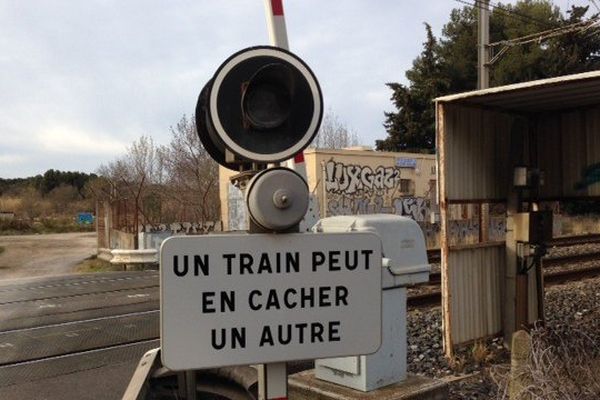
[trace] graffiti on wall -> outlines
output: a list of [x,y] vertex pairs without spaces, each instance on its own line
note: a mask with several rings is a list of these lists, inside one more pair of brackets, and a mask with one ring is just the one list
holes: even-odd
[[175,234],[205,234],[211,232],[218,232],[222,231],[222,225],[221,221],[206,221],[201,223],[184,222],[180,223],[178,222],[166,224],[163,223],[154,225],[150,224],[142,225],[140,227],[140,232],[150,233],[161,232],[169,232]]
[[326,191],[337,194],[354,195],[363,192],[369,193],[374,192],[383,193],[394,189],[400,184],[400,169],[393,167],[386,167],[380,166],[373,168],[366,166],[346,164],[329,160],[325,166],[325,177]]
[[353,197],[342,195],[328,195],[327,208],[327,215],[331,216],[338,215],[372,214],[381,213],[401,215],[409,217],[418,222],[428,221],[430,213],[430,203],[429,199],[418,197],[392,198],[390,203],[386,204],[386,199],[380,196],[370,197],[366,196],[358,197]]
[[430,210],[430,203],[429,199],[418,197],[410,197],[408,198],[394,199],[394,207],[398,215],[404,215],[409,217],[419,222],[429,220]]
[[465,220],[448,220],[448,227],[449,239],[450,245],[476,243],[479,239],[479,223],[478,219],[469,219]]
[[[382,213],[399,215],[409,217],[417,222],[423,231],[428,247],[439,247],[440,223],[431,223],[431,213],[435,211],[429,193],[419,193],[423,196],[402,196],[400,188],[401,180],[399,168],[379,166],[373,167],[330,161],[325,164],[324,175],[326,198],[326,211],[328,216],[369,214]],[[478,243],[480,234],[479,225],[479,208],[460,205],[451,209],[451,217],[448,223],[448,228],[451,244],[459,244]],[[505,218],[490,218],[489,232],[491,240],[502,240],[505,233]]]
[[243,191],[233,184],[229,183],[228,186],[228,230],[244,230],[248,229],[248,220],[246,204]]
[[418,222],[418,223],[421,228],[423,232],[427,248],[434,248],[439,247],[440,223]]
[[488,236],[490,241],[501,241],[505,240],[506,236],[506,218],[504,215],[499,217],[490,217],[489,222]]
[[388,167],[380,166],[374,167],[336,162],[331,160],[326,163],[324,178],[327,195],[327,215],[347,215],[385,213],[407,216],[419,222],[427,221],[430,213],[430,200],[422,197],[400,197],[400,169],[396,167]]

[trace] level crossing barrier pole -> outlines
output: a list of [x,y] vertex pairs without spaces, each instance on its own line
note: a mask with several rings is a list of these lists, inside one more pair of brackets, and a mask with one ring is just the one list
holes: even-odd
[[[258,366],[259,390],[259,400],[266,400],[287,399],[287,363],[283,362],[279,363],[263,364]],[[282,0],[264,0],[265,10],[270,40],[270,43],[274,46],[289,50]],[[289,168],[294,169],[294,159],[287,163]],[[306,179],[306,173],[304,169],[302,176]],[[250,231],[252,234],[252,227]]]

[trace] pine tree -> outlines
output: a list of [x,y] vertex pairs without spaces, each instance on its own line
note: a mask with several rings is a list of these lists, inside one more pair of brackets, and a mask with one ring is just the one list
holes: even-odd
[[[452,10],[449,22],[443,27],[441,40],[437,41],[429,25],[425,23],[427,36],[422,53],[414,60],[412,68],[406,72],[408,86],[397,83],[385,84],[393,91],[391,99],[397,111],[385,113],[384,126],[388,134],[387,139],[375,141],[377,149],[388,151],[432,151],[435,146],[435,116],[433,99],[443,95],[476,89],[477,73],[477,10],[473,7]],[[511,47],[491,68],[490,79],[492,86],[496,86],[600,69],[600,28],[596,27],[582,33],[569,33],[548,39]],[[497,3],[490,17],[490,39],[492,43],[512,39],[598,17],[597,14],[586,17],[590,7],[571,7],[566,18],[550,0],[521,0],[513,5]]]
[[434,118],[435,112],[431,99],[444,92],[447,84],[443,77],[438,57],[437,42],[431,30],[430,25],[426,24],[427,38],[421,55],[414,60],[412,68],[406,72],[407,79],[411,82],[409,87],[396,83],[386,83],[393,90],[392,100],[398,112],[385,112],[386,119],[384,125],[390,136],[384,140],[376,141],[377,150],[392,151],[402,150],[406,151],[433,150],[434,146]]

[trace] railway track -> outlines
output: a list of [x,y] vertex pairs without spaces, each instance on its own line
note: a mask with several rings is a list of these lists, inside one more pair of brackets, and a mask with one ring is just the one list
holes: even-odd
[[[563,265],[600,260],[600,252],[591,252],[587,253],[578,254],[561,256],[545,258],[543,260],[543,267],[555,267]],[[439,284],[441,281],[441,272],[431,272],[430,275],[428,285]],[[568,274],[569,270],[564,272]]]
[[547,243],[548,246],[561,247],[569,246],[573,245],[591,243],[600,243],[600,234],[590,234],[586,235],[582,235],[563,237],[553,239]]
[[[544,282],[545,286],[549,286],[561,284],[570,281],[575,281],[587,278],[600,276],[600,265],[596,266],[555,272],[544,275]],[[441,302],[441,291],[437,290],[428,292],[409,295],[407,298],[407,303],[408,307],[419,307],[435,305],[439,305]]]
[[[569,281],[574,281],[596,276],[600,276],[600,264],[587,267],[548,272],[544,273],[544,284],[548,286],[559,284]],[[589,252],[585,253],[544,258],[542,267],[554,267],[585,262],[596,261],[600,261],[600,252]],[[441,293],[438,289],[429,292],[414,294],[408,296],[408,307],[416,307],[440,304],[441,300]],[[441,272],[434,272],[430,274],[428,283],[424,285],[415,286],[439,286],[441,282]],[[561,242],[558,246],[563,246],[578,244],[582,244],[581,239],[577,241],[571,240],[569,244],[564,244],[568,241]],[[600,242],[600,235],[593,235],[598,237]]]
[[[600,234],[591,234],[587,235],[581,235],[555,238],[545,244],[548,247],[564,247],[583,244],[600,243]],[[441,254],[440,249],[428,249],[427,251],[428,259],[430,263],[439,263],[441,259]]]

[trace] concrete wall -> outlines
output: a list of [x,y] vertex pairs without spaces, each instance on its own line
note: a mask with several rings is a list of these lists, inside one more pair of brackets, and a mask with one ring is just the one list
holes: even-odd
[[110,229],[110,249],[135,249],[135,235],[130,233],[123,232],[115,229]]
[[345,150],[311,149],[305,151],[305,157],[310,190],[318,197],[321,208],[321,216],[327,216],[348,214],[391,213],[409,216],[418,221],[426,221],[431,211],[431,200],[435,199],[436,174],[435,167],[435,156],[428,154],[400,153],[367,151]]
[[222,232],[222,226],[221,221],[207,221],[202,224],[186,222],[182,223],[177,222],[168,224],[147,225],[141,226],[142,230],[138,235],[139,249],[154,249],[159,250],[162,243],[167,237],[182,235],[192,235],[205,234],[213,232]]
[[0,211],[0,220],[12,220],[15,218],[15,214],[14,212],[6,211]]
[[[307,149],[304,153],[309,189],[318,202],[319,208],[318,213],[321,217],[335,215],[389,213],[409,216],[423,224],[429,219],[431,211],[435,209],[436,183],[435,156],[427,154],[399,153],[354,150]],[[221,217],[224,229],[228,230],[245,229],[246,219],[245,205],[242,192],[229,183],[229,178],[237,172],[220,167],[220,183]]]

